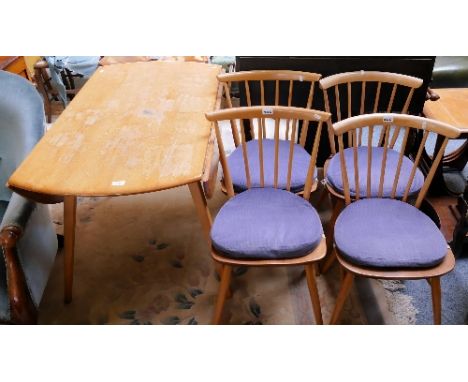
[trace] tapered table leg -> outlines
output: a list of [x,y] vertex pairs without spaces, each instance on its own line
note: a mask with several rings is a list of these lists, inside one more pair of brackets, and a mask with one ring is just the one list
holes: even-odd
[[74,258],[75,235],[76,217],[76,196],[65,196],[64,199],[64,271],[64,299],[65,303],[70,303],[72,299],[73,276]]
[[202,186],[200,182],[196,182],[188,184],[198,215],[201,224],[205,235],[208,242],[209,246],[211,246],[210,232],[212,224],[212,220],[210,212],[208,208],[206,199],[203,190]]
[[[210,234],[212,223],[212,219],[203,190],[202,186],[200,182],[189,183],[188,185],[202,226],[209,248],[211,248],[211,239]],[[221,277],[221,267],[219,263],[215,262],[215,270],[219,277]],[[229,298],[232,292],[228,291],[228,296]]]

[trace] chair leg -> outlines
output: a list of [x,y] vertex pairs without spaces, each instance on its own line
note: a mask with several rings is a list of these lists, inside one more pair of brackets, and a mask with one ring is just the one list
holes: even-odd
[[220,323],[224,305],[229,288],[229,283],[230,285],[232,267],[228,265],[223,265],[220,284],[218,292],[217,300],[213,318],[212,323],[214,324],[218,324]]
[[[326,235],[327,255],[330,256],[330,252],[333,248],[334,228],[335,223],[338,217],[338,216],[342,209],[343,203],[341,200],[337,200],[333,208],[332,216],[331,216],[330,220],[327,225],[326,231]],[[326,273],[333,263],[335,258],[333,253],[331,258],[326,259],[324,264],[321,268],[321,273]]]
[[319,207],[325,200],[328,197],[329,193],[326,187],[324,187],[321,192],[319,199],[316,206]]
[[321,266],[320,273],[324,274],[327,273],[336,260],[336,253],[334,249],[333,250],[326,258]]
[[316,324],[323,325],[323,321],[320,302],[318,291],[315,278],[316,264],[305,264],[305,268],[307,279],[308,286],[310,294]]
[[431,286],[432,296],[433,314],[434,320],[434,324],[439,325],[441,324],[441,294],[440,277],[433,277],[428,280]]
[[329,324],[333,325],[337,323],[340,317],[344,304],[349,293],[354,279],[354,275],[351,272],[347,271],[343,280],[336,302],[334,310]]

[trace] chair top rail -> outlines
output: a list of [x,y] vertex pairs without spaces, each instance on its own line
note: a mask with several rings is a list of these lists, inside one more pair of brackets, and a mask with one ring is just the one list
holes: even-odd
[[261,118],[284,119],[297,119],[313,121],[328,121],[332,114],[323,111],[311,109],[307,109],[295,107],[277,106],[254,106],[252,107],[243,107],[224,109],[212,112],[206,113],[206,118],[210,121],[219,121],[237,119],[250,119]]
[[284,81],[297,81],[301,82],[306,81],[312,82],[320,80],[321,74],[309,72],[286,70],[255,70],[253,71],[244,71],[220,74],[217,77],[220,82],[250,81],[271,81],[275,80]]
[[451,139],[457,138],[460,134],[459,129],[446,123],[421,117],[406,114],[384,113],[375,113],[356,116],[341,121],[334,124],[333,128],[335,135],[341,135],[357,128],[382,124],[391,124],[424,130],[426,129],[430,131],[447,137]]
[[423,84],[423,80],[419,78],[401,74],[388,72],[370,71],[364,71],[360,71],[341,73],[333,75],[323,78],[319,81],[321,89],[325,90],[336,85],[349,82],[371,82],[394,83],[413,88],[418,88]]

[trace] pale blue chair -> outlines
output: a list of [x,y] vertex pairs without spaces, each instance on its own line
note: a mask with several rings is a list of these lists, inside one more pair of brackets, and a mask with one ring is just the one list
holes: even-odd
[[57,238],[47,206],[30,201],[10,191],[6,186],[8,178],[21,163],[43,135],[45,119],[43,101],[33,85],[22,77],[0,70],[0,244],[2,255],[0,259],[0,323],[35,323],[37,319],[37,309],[44,291],[57,251]]

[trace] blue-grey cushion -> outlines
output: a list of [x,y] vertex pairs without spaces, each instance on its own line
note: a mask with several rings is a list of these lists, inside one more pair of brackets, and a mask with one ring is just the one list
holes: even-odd
[[[10,191],[5,185],[9,177],[24,159],[43,135],[45,120],[43,102],[35,87],[27,80],[17,75],[0,70],[0,201],[8,201],[8,208],[4,211],[1,205],[0,229],[6,225],[12,224],[22,227],[23,233],[17,244],[18,258],[26,279],[34,304],[38,306],[54,262],[57,249],[57,240],[55,230],[49,212],[48,205],[38,205]],[[4,268],[0,270],[0,318],[9,319],[6,274]]]
[[[383,197],[390,197],[392,190],[397,168],[399,157],[399,152],[388,148],[383,189]],[[380,147],[372,147],[371,178],[371,197],[378,196],[384,148]],[[368,146],[362,146],[357,148],[358,158],[359,189],[360,197],[367,197],[367,192]],[[336,154],[330,160],[327,171],[326,178],[328,183],[336,190],[340,193],[344,192],[341,170],[340,155]],[[403,159],[396,191],[396,198],[402,198],[410,178],[413,162],[404,155]],[[354,148],[348,148],[344,150],[346,162],[346,166],[351,197],[356,195],[354,172]],[[418,167],[416,171],[410,190],[410,195],[417,193],[422,188],[424,181],[424,176]]]
[[270,188],[258,188],[248,190],[233,197],[223,206],[216,217],[211,232],[212,243],[215,249],[225,256],[238,259],[282,259],[300,257],[308,254],[316,248],[321,240],[323,231],[320,219],[315,209],[303,198],[285,190]]
[[18,75],[4,71],[0,71],[0,200],[9,201],[12,193],[6,186],[7,180],[28,154],[43,135],[45,119],[43,102],[41,96],[33,85],[24,78]]
[[0,223],[1,223],[6,210],[8,205],[8,202],[0,200]]
[[[293,153],[293,161],[291,179],[291,192],[297,192],[303,191],[311,158],[309,154],[302,146],[295,143]],[[228,163],[235,192],[242,192],[247,190],[247,186],[243,156],[242,150],[242,146],[238,146],[228,158]],[[265,187],[273,187],[274,179],[275,139],[263,139],[263,152],[264,174]],[[260,178],[260,166],[258,140],[251,140],[246,143],[251,181],[251,187],[261,187]],[[290,146],[290,142],[285,140],[279,140],[279,155],[278,188],[286,189]]]
[[[8,294],[6,284],[7,280],[6,279],[6,272],[4,258],[0,252],[0,320],[6,321],[9,317],[9,307]],[[0,223],[1,223],[6,210],[8,205],[8,202],[0,200]]]
[[334,232],[335,243],[341,255],[350,262],[360,265],[381,268],[415,268],[435,266],[443,260],[447,253],[447,243],[440,231],[431,219],[422,212],[413,206],[398,200],[374,198],[376,199],[362,199],[352,203],[343,210],[336,222]]

